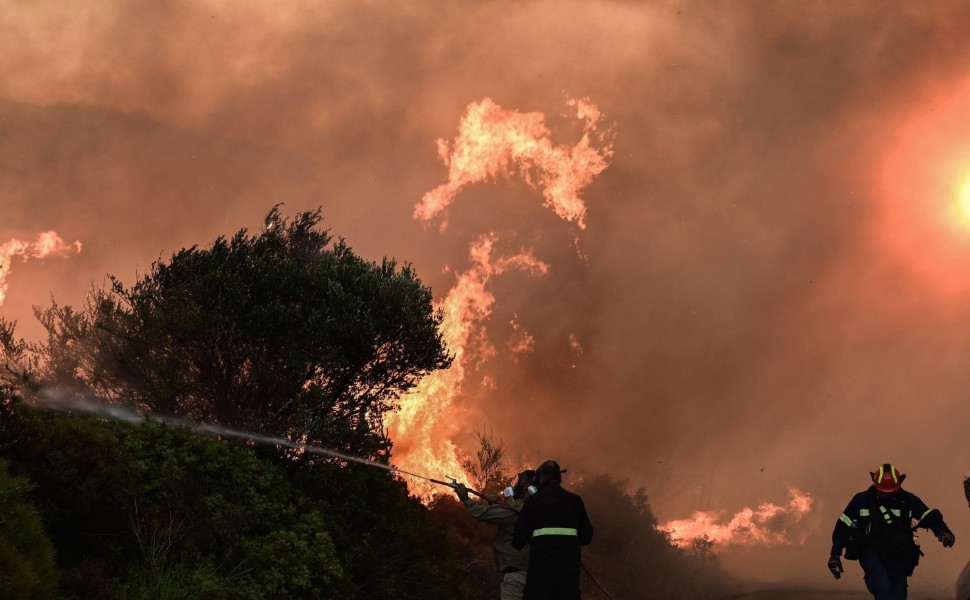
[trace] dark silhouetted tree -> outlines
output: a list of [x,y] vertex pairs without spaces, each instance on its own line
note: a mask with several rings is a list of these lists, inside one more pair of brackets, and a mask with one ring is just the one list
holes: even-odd
[[56,305],[38,315],[49,335],[42,351],[47,360],[46,380],[71,381],[113,401],[131,402],[144,409],[252,431],[267,432],[362,455],[385,457],[390,446],[382,427],[382,415],[394,408],[396,400],[428,373],[450,365],[438,328],[442,317],[432,309],[432,292],[419,281],[411,267],[385,258],[380,265],[357,257],[343,241],[319,229],[321,211],[300,213],[290,222],[273,209],[265,218],[266,228],[255,236],[242,229],[230,239],[219,238],[207,249],[193,247],[176,252],[168,262],[158,261],[130,288],[114,277],[106,289],[93,291],[83,312]]

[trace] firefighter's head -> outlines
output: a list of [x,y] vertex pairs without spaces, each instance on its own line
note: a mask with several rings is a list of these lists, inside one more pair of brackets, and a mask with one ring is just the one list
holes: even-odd
[[870,473],[875,489],[881,494],[893,495],[900,489],[902,483],[906,476],[899,471],[895,466],[889,463],[885,463],[879,467],[876,471]]
[[561,474],[566,472],[566,470],[560,469],[559,465],[555,461],[549,460],[540,465],[536,471],[536,480],[539,486],[552,482],[561,482]]
[[536,477],[536,472],[531,469],[527,469],[521,472],[515,479],[515,484],[512,488],[512,497],[518,500],[526,497],[531,493],[529,490],[536,491],[532,484]]

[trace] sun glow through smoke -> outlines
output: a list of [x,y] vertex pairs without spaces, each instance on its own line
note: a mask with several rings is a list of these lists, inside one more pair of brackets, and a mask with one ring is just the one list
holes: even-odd
[[896,129],[895,139],[884,156],[879,175],[879,189],[882,218],[880,231],[885,244],[920,277],[944,291],[959,292],[970,290],[970,163],[970,122],[965,118],[970,110],[970,80],[961,87],[948,89],[935,100],[918,108],[909,119]]

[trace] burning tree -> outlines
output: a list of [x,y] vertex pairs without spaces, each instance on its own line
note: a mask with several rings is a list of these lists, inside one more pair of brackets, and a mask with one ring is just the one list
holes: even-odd
[[130,288],[113,276],[107,288],[93,291],[83,312],[55,306],[38,315],[50,334],[44,349],[49,377],[77,383],[110,400],[133,402],[141,409],[283,436],[299,442],[324,445],[363,456],[385,457],[391,445],[383,430],[383,414],[394,407],[398,397],[427,374],[451,364],[438,330],[442,316],[433,309],[431,290],[421,284],[411,267],[385,258],[379,265],[356,256],[343,240],[336,240],[320,228],[320,211],[300,213],[290,222],[273,209],[266,217],[264,230],[253,236],[243,229],[229,239],[221,237],[205,250],[194,246],[175,253],[168,262],[159,261]]

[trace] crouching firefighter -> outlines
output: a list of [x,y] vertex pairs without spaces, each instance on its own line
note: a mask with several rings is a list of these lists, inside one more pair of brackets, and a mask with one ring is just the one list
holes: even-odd
[[944,547],[951,547],[955,541],[955,536],[945,523],[939,509],[930,509],[918,496],[901,488],[905,476],[893,464],[884,464],[871,474],[873,485],[854,496],[837,522],[833,532],[833,545],[827,567],[838,580],[844,570],[841,559],[844,548],[846,560],[857,560],[863,570],[866,587],[876,600],[905,600],[907,596],[907,579],[913,572],[923,554],[914,539],[915,528],[931,529]]
[[532,486],[536,471],[526,470],[518,474],[514,486],[507,487],[504,491],[504,497],[512,499],[509,504],[497,504],[485,505],[470,499],[468,489],[462,484],[455,485],[455,491],[461,501],[476,520],[499,526],[493,545],[496,568],[502,574],[501,593],[501,600],[521,600],[525,587],[529,556],[529,548],[519,549],[512,547],[513,528],[519,517],[519,512],[525,500],[536,489]]

